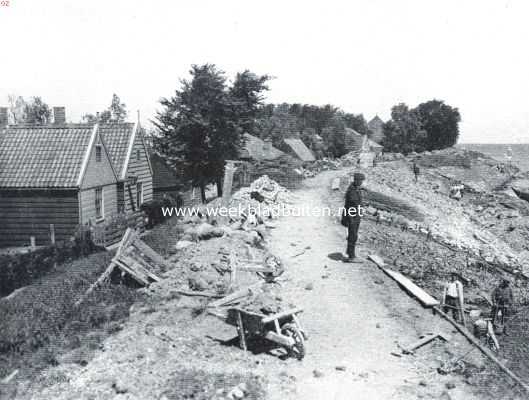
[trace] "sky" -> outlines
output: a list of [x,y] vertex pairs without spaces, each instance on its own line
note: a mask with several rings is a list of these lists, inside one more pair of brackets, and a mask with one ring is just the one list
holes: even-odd
[[153,119],[161,98],[171,96],[188,74],[191,64],[215,63],[231,79],[236,72],[248,69],[256,73],[273,75],[266,101],[335,105],[347,112],[362,113],[368,120],[377,114],[386,121],[393,105],[403,102],[413,107],[422,102],[436,98],[458,108],[462,116],[460,143],[529,143],[529,22],[529,2],[522,0],[365,1],[229,0],[167,0],[87,0],[0,0],[0,105],[7,105],[7,95],[40,96],[51,106],[65,106],[68,120],[78,122],[84,113],[94,113],[108,107],[114,92],[126,103],[131,120],[139,113],[142,123]]

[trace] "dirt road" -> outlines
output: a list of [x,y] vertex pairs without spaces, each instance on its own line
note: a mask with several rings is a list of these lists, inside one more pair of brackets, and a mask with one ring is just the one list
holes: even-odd
[[[397,343],[406,344],[417,340],[418,334],[442,329],[450,334],[452,329],[412,300],[369,261],[359,264],[349,264],[333,260],[333,254],[345,251],[345,230],[337,221],[327,217],[302,217],[286,216],[272,233],[271,248],[274,253],[283,255],[288,265],[289,282],[285,286],[286,297],[305,309],[302,319],[310,338],[307,344],[307,357],[300,363],[288,363],[288,372],[295,377],[297,391],[291,398],[308,399],[387,399],[436,398],[448,395],[452,398],[484,398],[474,396],[472,388],[461,380],[451,377],[441,377],[435,370],[443,356],[471,349],[459,338],[455,338],[447,345],[437,344],[418,352],[419,356],[395,357],[389,353],[398,351]],[[297,206],[319,207],[338,204],[330,199],[330,180],[336,173],[328,171],[307,182],[307,187],[298,193]],[[365,257],[373,250],[360,245],[360,256]],[[284,393],[276,397],[284,399]]]
[[[69,400],[88,399],[170,400],[191,399],[227,399],[226,392],[243,381],[250,390],[245,399],[357,399],[512,399],[512,393],[480,386],[475,374],[441,375],[436,370],[442,363],[460,357],[472,349],[465,340],[453,333],[451,326],[421,307],[371,263],[347,264],[332,259],[345,248],[345,230],[330,217],[290,217],[278,219],[268,238],[268,247],[285,261],[287,271],[283,276],[281,295],[284,300],[304,309],[301,320],[309,336],[306,356],[302,362],[291,358],[283,359],[272,351],[244,352],[238,348],[236,340],[222,341],[237,335],[234,328],[204,312],[206,304],[193,298],[175,295],[172,290],[180,285],[180,268],[169,272],[163,281],[144,289],[146,300],[133,306],[129,320],[112,329],[112,334],[102,343],[95,342],[91,354],[82,354],[78,348],[57,358],[57,362],[34,380],[21,382],[9,398]],[[330,180],[344,171],[325,172],[306,182],[306,187],[296,193],[296,205],[302,207],[338,206],[342,202],[341,195],[330,192]],[[398,357],[390,354],[399,351],[398,343],[405,345],[416,341],[420,334],[441,331],[453,336],[449,343],[434,342],[411,355]],[[195,244],[189,252],[218,258],[215,248],[226,245],[227,238],[217,238]],[[361,227],[360,255],[364,257],[373,250],[365,245],[378,228],[366,220]],[[468,362],[467,371],[481,371],[485,363],[475,350],[464,359]],[[183,255],[175,254],[175,263]]]

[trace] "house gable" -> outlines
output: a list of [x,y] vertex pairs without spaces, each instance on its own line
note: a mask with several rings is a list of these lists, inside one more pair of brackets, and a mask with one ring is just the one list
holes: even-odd
[[137,203],[137,192],[138,184],[141,184],[143,202],[151,201],[153,197],[153,178],[152,167],[149,158],[148,152],[141,131],[141,129],[137,123],[131,136],[131,140],[127,154],[124,174],[125,180],[132,177],[135,179],[125,182],[124,193],[125,212],[133,212],[138,210]]
[[82,190],[117,183],[118,179],[109,155],[106,144],[99,133],[96,125],[94,128],[93,136],[87,149],[83,166],[79,179],[79,186]]

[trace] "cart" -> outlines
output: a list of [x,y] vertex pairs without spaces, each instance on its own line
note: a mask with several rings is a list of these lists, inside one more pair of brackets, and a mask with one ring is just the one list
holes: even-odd
[[305,341],[307,337],[302,328],[297,315],[304,310],[296,308],[270,315],[266,315],[249,311],[237,307],[227,309],[226,323],[237,327],[241,348],[246,351],[247,349],[247,340],[253,338],[264,338],[285,348],[290,356],[297,358],[299,360],[303,359],[305,352]]

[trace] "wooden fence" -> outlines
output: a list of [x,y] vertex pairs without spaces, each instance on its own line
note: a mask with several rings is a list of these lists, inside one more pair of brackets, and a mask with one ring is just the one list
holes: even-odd
[[128,228],[136,229],[142,232],[145,230],[145,219],[143,211],[137,211],[137,212],[125,214],[118,214],[109,218],[102,223],[96,224],[92,224],[90,228],[92,239],[95,244],[106,247],[119,242]]

